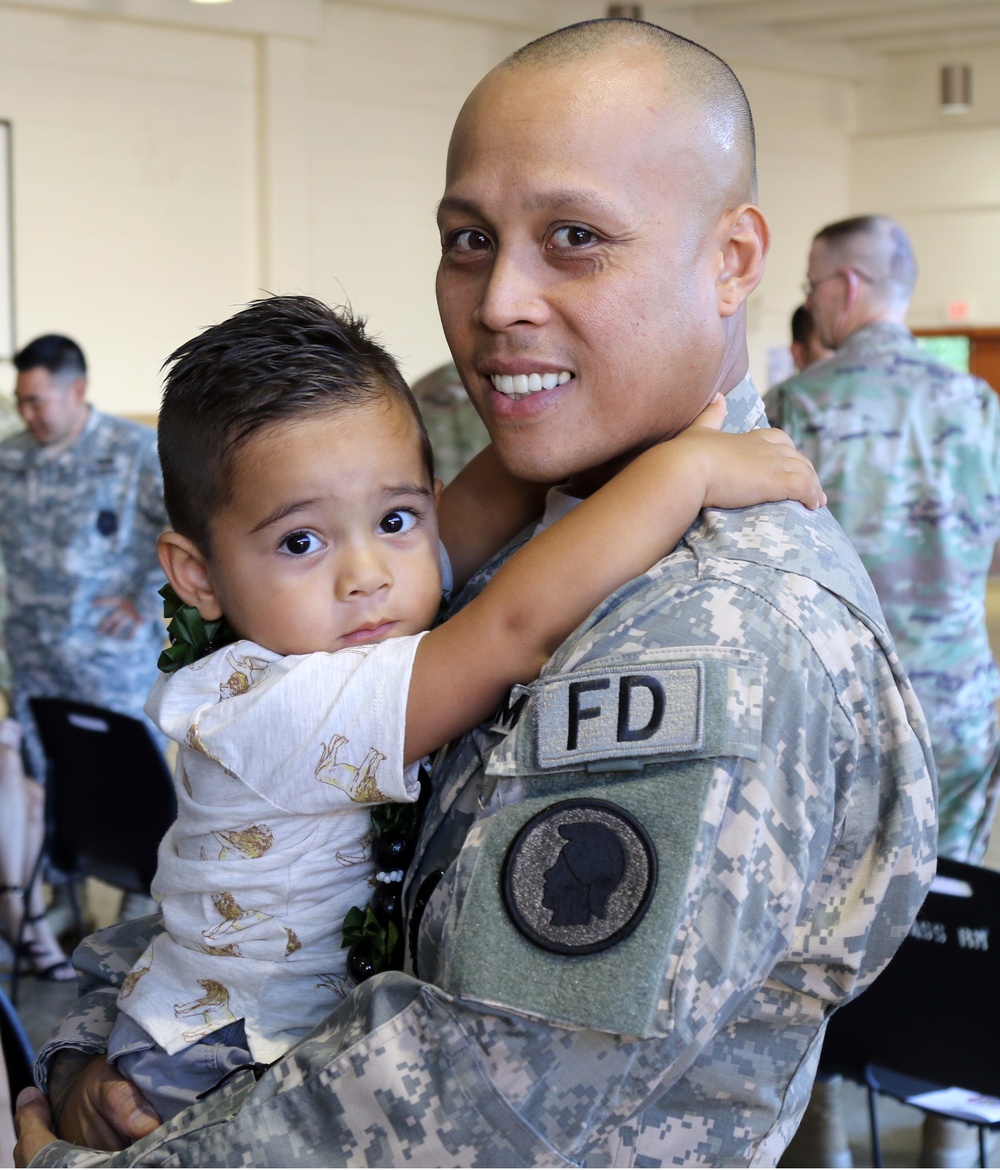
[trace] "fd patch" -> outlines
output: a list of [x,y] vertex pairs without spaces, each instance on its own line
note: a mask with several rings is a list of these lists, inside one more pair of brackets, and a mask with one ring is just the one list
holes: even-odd
[[502,888],[506,910],[515,925],[532,943],[558,954],[581,955],[604,951],[630,935],[639,926],[656,888],[657,862],[654,846],[642,825],[625,809],[603,800],[566,800],[545,808],[522,827],[507,851],[502,870]]

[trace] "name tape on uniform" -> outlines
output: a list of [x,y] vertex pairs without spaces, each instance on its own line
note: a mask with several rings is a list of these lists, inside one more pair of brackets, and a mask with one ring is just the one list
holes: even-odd
[[539,687],[538,741],[537,752],[539,767],[557,767],[579,761],[659,754],[667,752],[697,752],[702,748],[704,733],[705,682],[703,662],[693,659],[669,663],[652,663],[575,672],[546,680]]

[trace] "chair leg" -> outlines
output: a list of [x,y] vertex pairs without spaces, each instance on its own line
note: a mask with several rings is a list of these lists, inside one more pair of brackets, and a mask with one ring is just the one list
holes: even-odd
[[868,1089],[868,1099],[872,1153],[872,1167],[877,1168],[883,1167],[882,1155],[880,1141],[877,1110],[876,1092],[869,1084]]
[[985,1127],[981,1125],[978,1126],[979,1158],[979,1166],[985,1169],[987,1166],[986,1138]]

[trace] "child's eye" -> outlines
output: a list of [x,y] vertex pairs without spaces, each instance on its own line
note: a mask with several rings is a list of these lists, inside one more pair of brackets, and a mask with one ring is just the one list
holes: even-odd
[[386,514],[379,523],[379,531],[386,534],[396,534],[408,532],[413,528],[417,521],[416,516],[411,511],[397,510]]
[[279,547],[290,554],[301,555],[316,551],[322,547],[318,537],[307,531],[297,531],[287,535],[282,541]]

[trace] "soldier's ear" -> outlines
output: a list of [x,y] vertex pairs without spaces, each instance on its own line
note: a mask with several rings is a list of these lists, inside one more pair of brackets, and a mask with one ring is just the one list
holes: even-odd
[[157,554],[162,568],[175,592],[185,604],[195,607],[206,622],[216,620],[222,616],[222,609],[215,591],[207,559],[192,540],[174,531],[166,531],[161,534],[157,543]]
[[716,277],[716,292],[719,315],[724,318],[733,316],[743,305],[747,297],[759,284],[764,272],[764,263],[770,240],[770,230],[762,211],[750,204],[745,204],[726,213],[719,222],[720,244]]

